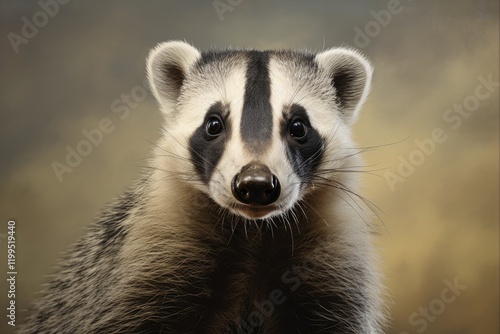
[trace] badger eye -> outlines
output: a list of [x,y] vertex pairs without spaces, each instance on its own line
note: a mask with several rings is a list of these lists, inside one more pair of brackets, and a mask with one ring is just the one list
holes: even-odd
[[296,119],[291,123],[289,131],[290,134],[294,139],[299,140],[304,139],[307,134],[307,128],[305,124],[302,120],[298,119]]
[[215,137],[221,134],[223,130],[223,123],[221,119],[217,116],[214,116],[210,117],[206,124],[206,132],[209,136],[214,137]]

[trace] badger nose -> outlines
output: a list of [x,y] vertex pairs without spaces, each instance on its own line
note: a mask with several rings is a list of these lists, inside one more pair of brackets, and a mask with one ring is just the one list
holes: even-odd
[[278,178],[270,172],[270,171],[266,166],[255,164],[251,164],[243,167],[240,173],[236,174],[232,183],[232,192],[235,198],[240,202],[246,204],[268,205],[274,203],[279,197],[281,188]]

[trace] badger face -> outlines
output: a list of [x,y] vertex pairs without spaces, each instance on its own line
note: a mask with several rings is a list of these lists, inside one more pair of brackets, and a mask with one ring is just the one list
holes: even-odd
[[226,50],[202,53],[184,42],[167,42],[159,45],[152,51],[148,60],[148,74],[152,90],[165,116],[165,134],[161,149],[168,152],[160,167],[175,172],[177,177],[183,177],[186,184],[192,186],[209,195],[216,203],[237,215],[250,219],[263,219],[284,214],[297,205],[304,195],[314,190],[320,180],[328,180],[336,169],[343,168],[353,147],[350,137],[350,128],[369,89],[372,70],[368,62],[355,51],[344,49],[331,49],[318,54],[289,51]]

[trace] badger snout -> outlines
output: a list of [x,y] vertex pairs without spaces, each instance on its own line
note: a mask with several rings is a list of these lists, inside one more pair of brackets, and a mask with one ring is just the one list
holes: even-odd
[[254,204],[265,206],[273,203],[280,197],[281,187],[278,178],[272,174],[268,167],[258,164],[249,164],[241,168],[241,172],[235,175],[232,182],[232,192],[234,197],[240,202],[244,204]]

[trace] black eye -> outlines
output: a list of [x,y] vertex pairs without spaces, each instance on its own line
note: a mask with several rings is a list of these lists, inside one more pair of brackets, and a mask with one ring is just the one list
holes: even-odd
[[307,128],[305,124],[302,120],[298,119],[296,119],[291,123],[289,131],[290,134],[294,139],[299,140],[304,139],[307,134]]
[[217,116],[214,116],[210,117],[206,124],[206,132],[209,136],[214,137],[215,137],[221,134],[223,130],[223,123],[221,119]]

